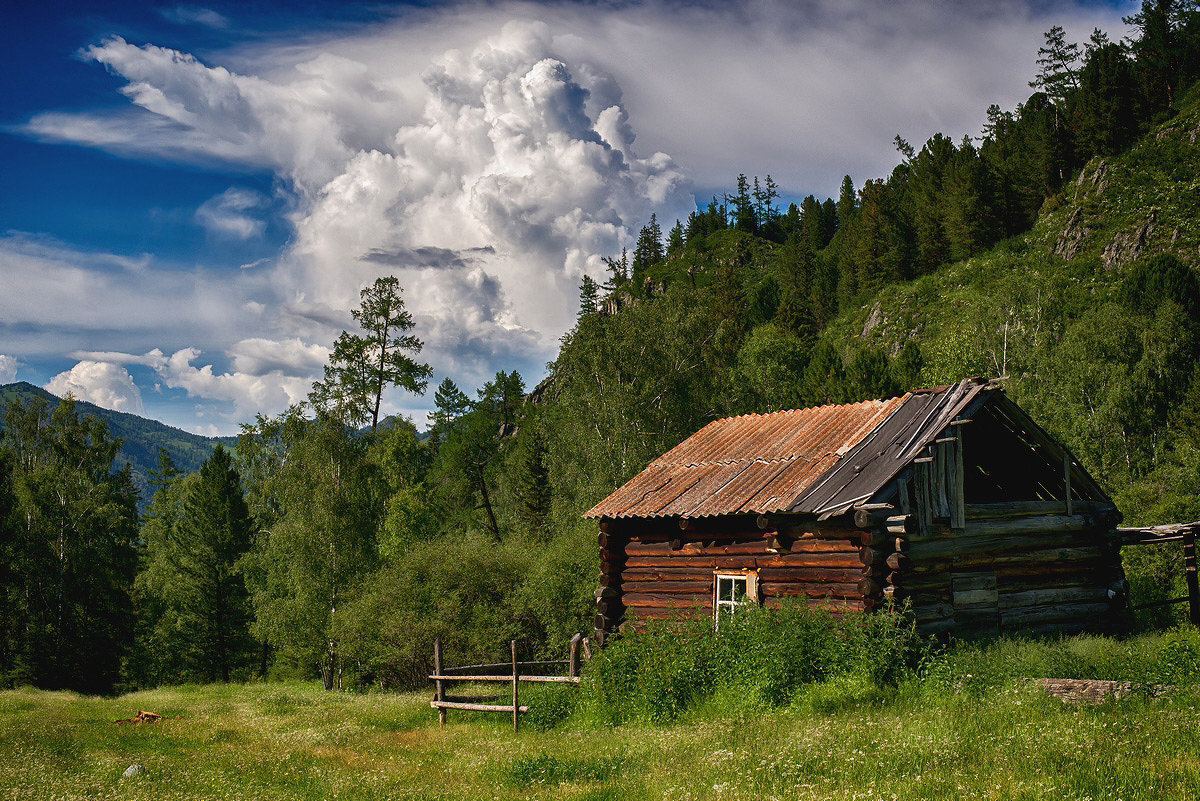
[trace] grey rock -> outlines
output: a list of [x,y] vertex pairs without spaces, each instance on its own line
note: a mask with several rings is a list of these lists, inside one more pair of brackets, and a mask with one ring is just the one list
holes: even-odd
[[145,775],[147,772],[145,767],[139,764],[135,763],[129,766],[122,774],[122,778],[128,778]]

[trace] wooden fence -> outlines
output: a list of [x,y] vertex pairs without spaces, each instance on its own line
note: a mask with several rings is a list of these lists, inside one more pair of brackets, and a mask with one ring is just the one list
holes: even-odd
[[1183,554],[1185,577],[1187,591],[1186,595],[1131,607],[1133,610],[1152,608],[1186,602],[1189,604],[1189,619],[1192,624],[1200,626],[1200,579],[1197,572],[1197,559],[1196,544],[1197,536],[1200,532],[1200,521],[1188,523],[1172,524],[1140,528],[1118,528],[1117,532],[1122,546],[1146,545],[1181,542],[1183,546]]
[[[439,725],[445,726],[448,710],[499,712],[511,713],[515,732],[519,727],[519,715],[529,710],[519,702],[519,686],[521,682],[579,684],[581,658],[590,658],[590,642],[577,632],[570,641],[568,659],[518,662],[517,657],[517,645],[515,640],[510,642],[511,661],[507,662],[448,667],[443,667],[440,640],[434,640],[434,673],[428,677],[435,683],[435,696],[430,706],[438,710]],[[446,686],[455,682],[472,683],[509,683],[511,687],[511,704],[493,703],[498,699],[446,695]],[[566,675],[550,672],[556,669],[566,669]]]

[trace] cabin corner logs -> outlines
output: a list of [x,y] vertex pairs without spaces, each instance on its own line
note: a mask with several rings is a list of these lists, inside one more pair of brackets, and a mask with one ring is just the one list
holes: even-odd
[[[746,514],[599,517],[601,572],[595,626],[598,641],[622,626],[652,621],[714,615],[717,575],[753,576],[756,591],[749,600],[770,608],[792,602],[869,612],[891,602],[906,604],[922,633],[981,637],[1007,631],[1048,632],[1112,631],[1121,625],[1128,591],[1120,561],[1119,511],[1076,460],[999,391],[992,388],[983,399],[936,423],[900,467],[877,490],[832,514],[782,512]],[[853,458],[855,449],[846,447],[840,457]],[[885,427],[876,422],[867,439]],[[836,462],[824,475],[837,472]]]

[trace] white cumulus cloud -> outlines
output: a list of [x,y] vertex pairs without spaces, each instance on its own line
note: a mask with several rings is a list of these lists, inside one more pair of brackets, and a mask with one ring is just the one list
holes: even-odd
[[51,378],[43,388],[60,397],[70,394],[79,400],[86,401],[110,410],[139,414],[145,414],[141,393],[128,371],[116,364],[96,361],[80,361],[74,367]]

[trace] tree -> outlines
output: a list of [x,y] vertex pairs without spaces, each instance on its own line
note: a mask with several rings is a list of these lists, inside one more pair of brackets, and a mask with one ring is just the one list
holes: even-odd
[[228,451],[218,444],[192,480],[178,485],[169,484],[158,494],[144,532],[147,543],[146,567],[138,579],[139,590],[157,601],[162,613],[158,628],[162,646],[186,656],[178,667],[181,679],[230,681],[232,674],[251,665],[255,649],[249,628],[253,617],[247,588],[238,563],[251,546],[254,526],[245,501],[240,478]]
[[49,688],[69,688],[91,693],[110,691],[116,681],[133,627],[131,587],[136,566],[137,498],[128,464],[122,471],[111,468],[121,441],[111,438],[101,417],[78,415],[75,401],[69,395],[51,411],[44,396],[25,403],[9,401],[0,447],[11,455],[11,485],[17,500],[17,517],[6,538],[8,577],[3,590],[8,631],[13,632],[0,673],[6,683],[27,683]]
[[398,386],[415,394],[423,394],[432,371],[429,365],[416,362],[408,353],[418,354],[424,345],[417,337],[404,333],[414,327],[413,317],[405,309],[398,280],[393,275],[378,278],[360,292],[361,306],[351,313],[366,335],[352,334],[344,330],[337,340],[323,380],[314,385],[310,400],[315,407],[351,425],[360,425],[370,419],[372,433],[376,432],[383,391],[390,386]]
[[1095,154],[1108,156],[1123,150],[1137,134],[1136,81],[1131,65],[1122,47],[1108,43],[1091,51],[1080,76],[1080,88],[1077,94],[1077,109],[1080,143],[1085,158]]
[[676,255],[683,249],[685,242],[685,238],[684,229],[682,223],[677,219],[668,234],[667,255],[672,256]]
[[1034,80],[1029,83],[1030,87],[1042,90],[1060,106],[1065,103],[1069,92],[1078,88],[1078,74],[1075,66],[1080,56],[1079,44],[1066,42],[1064,29],[1060,26],[1054,26],[1044,34],[1045,44],[1039,48],[1037,63],[1040,69]]
[[446,434],[456,422],[471,410],[471,402],[469,397],[448,377],[441,382],[435,393],[435,411],[429,414],[431,444],[436,449],[445,438]]
[[315,667],[327,691],[341,688],[345,668],[340,647],[343,629],[350,623],[343,614],[377,564],[376,532],[382,513],[374,466],[366,457],[367,441],[331,417],[323,416],[316,420],[278,426],[285,436],[286,458],[259,493],[272,496],[279,513],[271,530],[259,532],[255,546],[243,559],[244,570],[252,577],[251,596],[255,613],[254,634],[275,647],[278,661],[309,676]]
[[648,269],[662,261],[664,257],[662,241],[662,233],[656,215],[652,213],[649,223],[641,229],[634,251],[632,263],[632,273],[635,283],[641,280],[645,275]]
[[582,279],[580,287],[580,299],[579,318],[596,312],[599,301],[599,286],[596,281],[589,276],[585,274]]
[[854,216],[857,209],[857,199],[853,181],[847,174],[843,179],[836,204],[837,224],[838,229],[844,228]]

